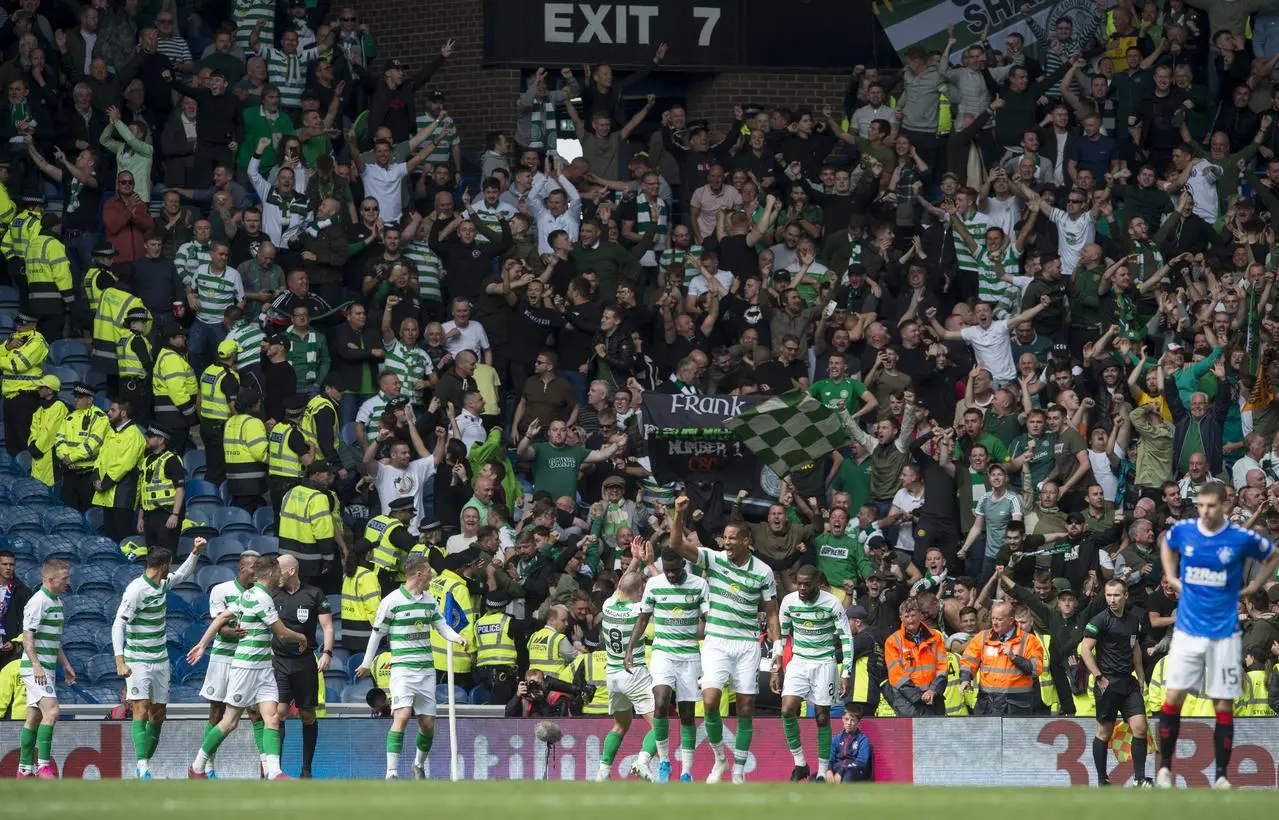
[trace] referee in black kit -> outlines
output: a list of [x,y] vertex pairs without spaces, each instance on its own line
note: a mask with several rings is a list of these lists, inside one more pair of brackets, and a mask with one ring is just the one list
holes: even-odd
[[1139,642],[1140,621],[1137,615],[1126,608],[1128,596],[1126,583],[1114,578],[1105,584],[1104,595],[1107,608],[1088,621],[1080,648],[1081,659],[1095,680],[1094,696],[1096,708],[1097,729],[1092,745],[1094,761],[1099,785],[1108,785],[1108,751],[1117,713],[1127,723],[1132,734],[1131,749],[1135,786],[1152,789],[1153,781],[1147,777],[1145,767],[1148,745],[1148,728],[1141,682],[1145,680],[1142,662],[1142,648]]
[[334,640],[333,620],[327,598],[318,587],[301,584],[297,559],[290,555],[284,555],[279,558],[280,584],[271,595],[279,617],[288,628],[312,639],[318,622],[323,631],[319,661],[311,651],[299,652],[296,645],[283,642],[273,637],[273,667],[279,693],[278,704],[282,747],[284,739],[284,723],[288,716],[290,704],[296,704],[303,727],[303,762],[301,777],[309,779],[318,738],[316,711],[318,706],[319,676],[331,663]]

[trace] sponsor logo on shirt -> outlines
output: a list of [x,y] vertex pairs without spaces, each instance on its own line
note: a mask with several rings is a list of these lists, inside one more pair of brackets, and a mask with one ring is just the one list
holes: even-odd
[[1223,570],[1215,570],[1205,567],[1186,567],[1184,582],[1197,585],[1221,588],[1227,585],[1227,572]]

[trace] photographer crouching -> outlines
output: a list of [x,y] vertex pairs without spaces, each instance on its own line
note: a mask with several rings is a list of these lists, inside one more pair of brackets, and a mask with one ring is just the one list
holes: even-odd
[[575,685],[553,677],[546,677],[542,671],[529,670],[522,681],[517,686],[516,695],[506,704],[505,717],[566,717],[574,713],[580,714],[582,701],[589,701],[594,697],[596,687],[588,683]]

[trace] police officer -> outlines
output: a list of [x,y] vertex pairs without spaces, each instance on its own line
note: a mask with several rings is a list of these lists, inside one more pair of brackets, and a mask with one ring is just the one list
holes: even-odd
[[52,374],[46,374],[40,378],[38,392],[40,403],[33,415],[28,443],[28,449],[32,458],[31,473],[32,477],[49,487],[53,487],[55,482],[54,463],[52,453],[59,427],[68,414],[67,406],[57,397],[62,387],[59,378]]
[[140,310],[146,311],[147,320],[143,331],[149,335],[153,329],[153,317],[139,298],[134,295],[133,271],[128,265],[117,273],[115,283],[105,289],[100,296],[97,310],[93,318],[92,343],[91,357],[94,369],[106,376],[109,394],[116,389],[119,376],[117,360],[119,338],[129,335],[126,317],[131,311]]
[[43,365],[48,356],[49,350],[47,341],[37,330],[35,316],[25,310],[18,313],[16,330],[0,349],[0,392],[3,396],[6,430],[6,449],[11,457],[25,449],[30,432],[31,418],[39,405],[38,382],[43,373]]
[[607,655],[602,649],[597,635],[583,636],[582,644],[585,651],[578,655],[569,666],[567,674],[570,680],[576,685],[588,684],[595,687],[593,697],[588,701],[575,700],[572,709],[573,713],[588,716],[605,716],[609,714],[609,704],[606,678],[607,672]]
[[508,594],[500,590],[487,592],[484,598],[485,613],[477,620],[475,628],[477,645],[475,679],[477,683],[488,687],[491,693],[489,704],[505,704],[513,697],[519,680],[517,648],[514,637],[514,621],[505,611],[511,602]]
[[259,418],[262,400],[259,392],[245,387],[231,401],[233,413],[225,426],[223,444],[226,479],[233,506],[241,507],[251,513],[264,504],[263,497],[266,490],[267,464],[267,435],[264,423]]
[[118,542],[134,532],[134,513],[139,471],[146,449],[144,436],[132,418],[132,406],[125,400],[119,399],[111,404],[107,414],[109,425],[102,447],[95,462],[92,505],[103,508],[105,535]]
[[279,694],[277,706],[280,723],[281,747],[284,741],[284,725],[291,704],[296,705],[303,727],[302,779],[309,779],[318,738],[316,710],[319,702],[319,676],[331,666],[334,638],[333,620],[327,597],[318,587],[303,583],[299,575],[299,564],[293,556],[284,555],[279,558],[280,584],[271,594],[281,622],[294,631],[311,638],[319,625],[323,633],[319,659],[310,651],[299,651],[297,645],[272,638],[274,672]]
[[21,209],[10,222],[8,228],[0,242],[0,252],[7,258],[10,276],[19,292],[21,308],[28,308],[28,292],[24,266],[28,247],[32,239],[39,234],[41,227],[41,218],[45,204],[43,198],[28,195],[20,198]]
[[284,496],[277,525],[281,553],[298,558],[302,579],[310,583],[316,583],[323,588],[326,583],[333,584],[335,592],[340,590],[340,573],[333,571],[336,552],[334,502],[329,490],[337,470],[335,466],[327,462],[318,461],[308,465],[306,482],[296,483]]
[[151,413],[152,397],[151,374],[155,364],[153,347],[147,334],[150,323],[150,313],[139,305],[127,310],[124,317],[127,328],[115,341],[115,361],[119,378],[118,394],[131,402],[140,420],[148,419]]
[[109,241],[102,240],[94,248],[91,254],[91,266],[84,272],[83,283],[84,301],[77,300],[72,310],[73,327],[77,332],[90,328],[103,293],[117,281],[111,269],[112,262],[116,251]]
[[77,382],[72,387],[74,407],[61,423],[54,446],[54,458],[61,472],[61,499],[65,505],[82,513],[90,509],[93,493],[93,466],[102,447],[109,425],[106,413],[94,405],[94,390],[83,382]]
[[416,541],[410,533],[407,526],[415,514],[414,497],[408,496],[390,501],[388,514],[376,516],[365,524],[363,538],[371,551],[371,562],[378,577],[382,595],[388,594],[400,585],[404,578],[402,570],[403,560],[416,547]]
[[569,625],[569,609],[561,604],[553,604],[549,608],[545,625],[531,634],[528,643],[529,670],[542,672],[549,677],[559,677],[562,671],[580,654],[568,639],[564,631]]
[[137,522],[138,532],[143,534],[148,548],[162,547],[175,553],[182,528],[186,473],[180,457],[168,447],[172,435],[168,430],[153,424],[146,433],[146,454],[143,462]]
[[[453,668],[456,685],[469,689],[473,683],[472,671],[476,644],[474,629],[479,613],[475,594],[472,590],[473,577],[486,563],[486,559],[477,547],[471,546],[462,551],[445,557],[442,571],[431,580],[428,588],[435,599],[439,610],[450,626],[466,639],[466,650],[453,652]],[[447,673],[448,664],[446,641],[443,636],[432,631],[433,658],[439,680]]]
[[175,321],[169,320],[160,332],[164,343],[156,355],[152,381],[154,397],[154,419],[172,433],[171,444],[178,453],[183,451],[189,435],[189,429],[197,423],[196,402],[198,391],[197,380],[187,357],[187,331]]
[[28,290],[28,309],[39,318],[39,330],[46,339],[62,338],[74,296],[73,280],[69,260],[60,237],[62,220],[56,215],[47,213],[42,218],[41,231],[28,242],[25,257],[25,273]]
[[306,397],[295,393],[285,400],[285,419],[277,422],[271,429],[268,436],[268,458],[269,482],[272,504],[278,520],[282,501],[286,493],[301,480],[305,468],[312,460],[306,439],[299,428],[299,423],[306,405]]
[[205,369],[200,378],[198,398],[198,408],[203,445],[206,451],[206,480],[218,486],[225,478],[225,456],[223,442],[226,423],[231,415],[230,399],[239,391],[239,381],[236,371],[236,359],[240,349],[236,342],[230,339],[219,342],[217,349],[218,361]]
[[322,382],[320,393],[309,400],[304,410],[301,422],[301,428],[308,444],[312,449],[314,458],[336,462],[340,461],[337,446],[340,442],[340,433],[338,409],[343,393],[341,377],[335,372],[330,372]]
[[366,542],[361,541],[356,548],[350,551],[345,559],[341,598],[341,620],[343,628],[343,647],[350,652],[363,652],[366,647],[382,596],[378,578],[372,563],[372,553]]

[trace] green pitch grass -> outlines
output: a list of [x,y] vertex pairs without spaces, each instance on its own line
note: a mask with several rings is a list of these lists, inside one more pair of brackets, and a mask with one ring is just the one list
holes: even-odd
[[1077,820],[1082,817],[1119,816],[1129,820],[1160,820],[1180,816],[1212,816],[1248,820],[1274,817],[1275,795],[1269,790],[1218,792],[1207,790],[1161,792],[1129,789],[931,788],[889,785],[849,786],[768,784],[732,785],[685,784],[526,782],[406,782],[293,782],[83,781],[0,783],[0,817],[30,817],[34,812],[46,817],[135,820],[139,817],[225,820],[228,814],[340,820],[344,818],[414,816],[424,810],[441,817],[547,816],[541,812],[578,808],[593,820],[693,820],[730,816],[737,820],[781,820],[799,817],[844,818],[849,810],[872,812],[871,818],[897,818],[906,806],[913,816],[945,817],[949,820],[990,820],[992,814],[1048,820]]

